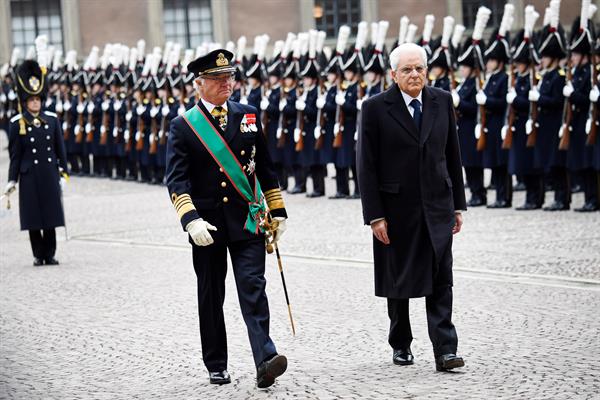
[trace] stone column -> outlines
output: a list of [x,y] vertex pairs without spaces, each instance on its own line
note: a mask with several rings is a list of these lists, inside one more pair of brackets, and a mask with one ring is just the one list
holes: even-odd
[[298,3],[299,9],[300,31],[307,31],[310,29],[315,29],[316,24],[313,12],[314,12],[315,2],[314,0],[299,0]]
[[147,49],[151,49],[155,46],[164,47],[165,41],[163,15],[163,0],[151,0],[147,2],[147,29],[146,33],[147,41]]
[[213,35],[213,40],[216,42],[220,42],[224,47],[227,41],[231,40],[231,34],[229,28],[229,0],[211,0],[210,4],[211,8],[212,29]]
[[62,53],[66,54],[70,50],[76,50],[79,58],[80,59],[86,56],[81,54],[82,50],[81,45],[81,35],[79,19],[79,4],[77,0],[61,0],[61,13],[63,36],[63,44],[64,48]]
[[12,39],[11,22],[10,1],[2,1],[0,4],[0,66],[10,61],[12,50]]

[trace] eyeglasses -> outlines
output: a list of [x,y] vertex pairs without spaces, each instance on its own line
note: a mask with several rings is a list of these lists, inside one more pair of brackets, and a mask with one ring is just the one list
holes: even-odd
[[232,74],[230,75],[228,75],[217,77],[206,76],[202,77],[204,79],[216,82],[224,83],[226,82],[230,82],[234,81],[234,75]]
[[408,66],[404,67],[399,70],[401,74],[405,75],[409,75],[410,74],[414,71],[416,71],[419,75],[424,73],[426,71],[426,67],[425,67],[421,65],[414,67],[410,67]]

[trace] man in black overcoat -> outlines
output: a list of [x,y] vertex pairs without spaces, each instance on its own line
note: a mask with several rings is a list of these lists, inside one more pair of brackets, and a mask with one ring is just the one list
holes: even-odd
[[427,60],[425,50],[414,44],[403,44],[390,53],[391,73],[396,84],[384,92],[365,101],[362,106],[362,119],[357,156],[358,173],[365,224],[370,225],[374,233],[375,295],[387,298],[390,321],[389,342],[393,349],[394,364],[411,365],[414,359],[410,349],[412,338],[408,307],[410,298],[426,297],[426,304],[429,333],[433,346],[437,370],[444,371],[464,366],[464,360],[456,355],[457,333],[451,320],[452,308],[452,235],[460,231],[462,223],[461,211],[466,209],[461,163],[452,99],[450,94],[443,90],[426,86]]

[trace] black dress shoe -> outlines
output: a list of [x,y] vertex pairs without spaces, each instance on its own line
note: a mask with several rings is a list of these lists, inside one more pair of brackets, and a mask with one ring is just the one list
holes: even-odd
[[395,349],[393,352],[393,363],[396,365],[410,365],[414,364],[414,357],[411,352],[410,348],[406,348],[408,349]]
[[464,366],[464,360],[460,357],[454,354],[446,354],[435,358],[437,359],[435,360],[436,364],[436,371],[447,371],[451,370],[455,368],[459,368]]
[[468,203],[467,202],[468,207],[475,207],[482,206],[486,205],[487,199],[485,199],[477,197],[474,197],[470,199]]
[[257,388],[265,388],[270,387],[274,383],[276,378],[280,376],[286,371],[287,367],[287,359],[285,356],[277,354],[268,360],[264,361],[258,366],[257,371]]
[[511,206],[511,204],[504,200],[499,200],[487,206],[487,208],[494,209],[506,208],[510,208]]
[[339,192],[332,196],[327,197],[330,199],[345,199],[350,195],[346,194],[340,193]]
[[565,211],[570,209],[570,206],[558,201],[553,202],[550,206],[546,207],[543,208],[544,211]]
[[304,193],[306,192],[306,188],[298,187],[297,186],[292,189],[292,190],[287,193],[292,194],[297,194]]
[[513,191],[525,191],[526,189],[526,187],[524,183],[523,182],[519,182],[514,186]]
[[312,198],[323,197],[324,195],[324,193],[320,192],[313,192],[306,195],[307,198]]
[[515,209],[520,211],[527,210],[534,210],[539,209],[542,207],[532,203],[526,203],[521,206],[515,208]]
[[350,196],[347,197],[347,199],[360,199],[361,196],[360,193],[356,193],[356,192]]
[[43,259],[39,258],[34,258],[33,262],[33,266],[42,266],[44,262],[43,263]]
[[59,261],[52,257],[53,258],[46,259],[45,262],[46,265],[59,265]]
[[221,372],[209,372],[210,383],[212,384],[216,384],[220,385],[227,384],[231,383],[231,379],[229,374],[228,374],[227,370],[225,370]]
[[587,203],[582,206],[583,207],[577,208],[575,208],[574,211],[579,212],[592,212],[600,210],[597,204],[590,203]]

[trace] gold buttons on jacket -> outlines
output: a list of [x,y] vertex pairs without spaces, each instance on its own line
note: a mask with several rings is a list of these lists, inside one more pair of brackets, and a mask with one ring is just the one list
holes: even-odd
[[229,201],[228,197],[224,197],[223,200],[224,203],[227,203]]
[[241,150],[240,154],[242,155],[240,156],[244,156],[245,154],[245,150]]
[[225,188],[227,185],[225,181],[221,182],[221,187]]
[[219,172],[223,173],[223,168],[219,168]]

